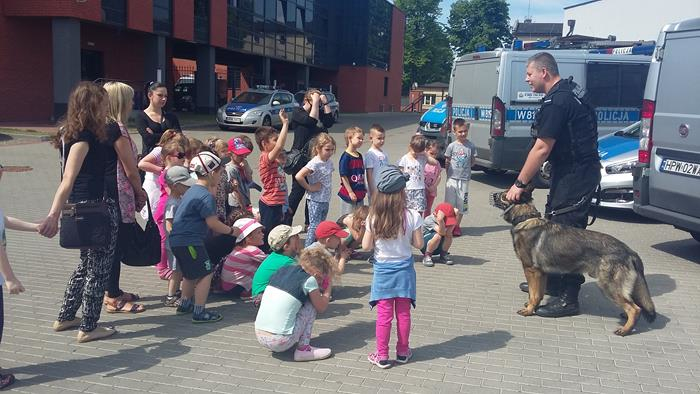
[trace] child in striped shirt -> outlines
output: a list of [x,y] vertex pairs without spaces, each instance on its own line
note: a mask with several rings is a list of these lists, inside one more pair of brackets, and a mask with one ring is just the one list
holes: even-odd
[[259,247],[263,245],[263,226],[252,218],[243,218],[237,220],[233,225],[241,229],[241,233],[236,240],[236,245],[232,252],[225,259],[221,274],[221,288],[227,293],[235,297],[239,297],[243,299],[251,297],[252,279],[258,267],[267,256]]

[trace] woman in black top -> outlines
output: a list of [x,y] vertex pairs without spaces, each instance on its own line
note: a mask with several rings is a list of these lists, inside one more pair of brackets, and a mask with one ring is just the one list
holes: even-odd
[[167,112],[163,109],[167,102],[168,94],[167,88],[164,84],[157,82],[153,82],[148,87],[149,106],[145,109],[135,113],[135,124],[138,131],[142,138],[142,155],[144,156],[150,152],[156,145],[160,139],[164,131],[171,129],[181,131],[181,127],[178,119],[173,113]]
[[[333,125],[333,118],[327,97],[316,89],[308,89],[305,95],[303,106],[294,109],[292,113],[290,128],[294,130],[294,138],[292,148],[301,151],[308,151],[308,145],[313,138],[320,133],[325,131]],[[287,223],[291,225],[292,220],[305,193],[305,189],[297,182],[294,174],[292,177],[292,188],[289,197],[289,206],[292,212],[287,219]],[[300,164],[301,169],[311,157],[307,157],[306,161]],[[308,224],[308,212],[305,215],[305,223]],[[317,126],[320,119],[322,127]]]
[[[64,165],[62,179],[54,197],[49,214],[39,227],[40,234],[49,237],[55,236],[58,230],[58,221],[65,202],[97,201],[102,200],[107,204],[110,228],[109,241],[106,247],[80,250],[80,262],[69,281],[58,317],[52,327],[59,332],[79,325],[77,340],[82,343],[110,336],[116,332],[113,328],[97,327],[103,302],[105,286],[109,276],[112,258],[117,244],[118,218],[116,170],[117,155],[114,146],[114,139],[110,140],[105,130],[105,122],[108,106],[106,90],[91,82],[80,82],[69,97],[67,114],[56,145],[61,152]],[[75,315],[82,304],[83,310],[82,318]]]

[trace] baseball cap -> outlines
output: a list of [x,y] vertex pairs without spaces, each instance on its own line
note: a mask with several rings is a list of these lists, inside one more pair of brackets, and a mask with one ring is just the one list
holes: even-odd
[[377,173],[377,190],[383,193],[393,193],[397,192],[405,187],[406,183],[410,176],[407,174],[402,173],[398,167],[393,165],[386,165],[388,166],[381,167]]
[[330,236],[335,235],[341,238],[346,238],[349,234],[340,227],[337,223],[330,221],[322,221],[317,227],[315,231],[315,235],[316,239],[326,238]]
[[445,226],[449,226],[456,225],[457,221],[456,215],[453,206],[446,202],[441,203],[436,206],[435,212],[442,212],[445,217],[444,222],[445,220]]
[[238,137],[234,137],[236,138],[231,138],[228,142],[228,151],[233,153],[237,155],[246,155],[251,153],[251,151],[245,144],[242,138]]
[[199,153],[192,158],[189,165],[189,169],[194,172],[198,175],[206,176],[213,172],[219,167],[226,164],[231,160],[228,157],[220,158],[215,154],[210,152],[205,151]]
[[165,179],[168,185],[181,184],[188,187],[192,186],[196,183],[195,179],[191,177],[189,170],[183,166],[173,166],[168,168],[165,174]]
[[242,218],[234,221],[233,227],[240,229],[240,234],[236,240],[237,243],[242,241],[255,230],[258,228],[264,227],[258,222],[254,219],[250,218]]
[[270,247],[274,250],[280,250],[283,246],[292,236],[300,234],[304,228],[302,226],[298,226],[278,225],[272,229],[268,235],[268,243]]

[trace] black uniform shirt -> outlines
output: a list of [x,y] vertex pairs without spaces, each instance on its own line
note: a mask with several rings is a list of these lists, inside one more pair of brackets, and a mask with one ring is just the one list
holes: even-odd
[[546,138],[551,138],[556,141],[548,159],[554,162],[567,162],[572,159],[571,144],[571,137],[568,128],[568,122],[575,118],[576,113],[581,110],[581,105],[577,100],[571,89],[570,85],[567,80],[562,79],[553,86],[543,99],[542,105],[537,115],[533,128],[537,129],[537,137]]

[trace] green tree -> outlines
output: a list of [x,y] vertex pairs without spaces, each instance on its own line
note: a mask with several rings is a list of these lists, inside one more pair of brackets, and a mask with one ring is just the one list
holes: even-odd
[[422,84],[439,81],[448,82],[452,65],[453,55],[449,45],[449,41],[446,30],[437,21],[441,13],[439,5],[440,0],[396,0],[394,4],[406,14],[405,50],[404,59],[403,88],[404,92],[408,91],[412,83]]
[[449,42],[458,55],[475,51],[479,45],[484,45],[488,50],[501,47],[501,43],[508,43],[512,40],[508,4],[505,0],[456,0],[451,7],[448,22],[448,30]]

